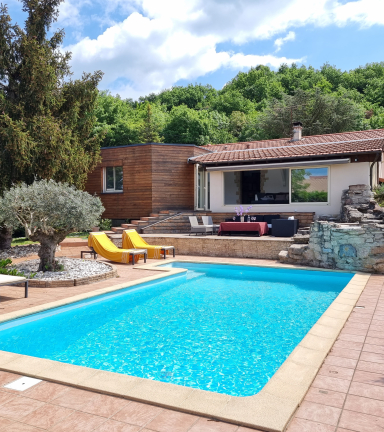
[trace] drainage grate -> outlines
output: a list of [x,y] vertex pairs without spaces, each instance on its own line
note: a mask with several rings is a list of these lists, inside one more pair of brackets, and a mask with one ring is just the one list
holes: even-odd
[[355,308],[365,308],[365,306],[355,306]]
[[41,380],[33,378],[27,377],[22,377],[6,385],[4,385],[4,388],[20,391],[24,391],[41,382]]

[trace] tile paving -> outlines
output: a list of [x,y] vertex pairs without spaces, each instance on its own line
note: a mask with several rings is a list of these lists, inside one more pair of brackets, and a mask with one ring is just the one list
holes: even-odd
[[[357,304],[343,329],[312,384],[305,398],[287,428],[287,432],[383,432],[384,426],[384,276],[372,275]],[[20,375],[0,371],[0,432],[36,432],[40,431],[65,432],[245,432],[256,431],[249,428],[132,401],[44,381],[23,392],[5,389],[4,385],[17,379]],[[117,264],[119,277],[89,285],[66,288],[30,288],[30,298],[23,299],[23,288],[14,287],[2,287],[0,293],[0,315],[6,313],[114,285],[152,275],[158,272]],[[227,261],[243,263],[262,264],[263,260],[208,258],[213,261]],[[79,257],[81,248],[64,248],[58,255]],[[182,260],[192,257],[177,257]]]
[[372,275],[357,304],[320,370],[305,398],[287,429],[288,432],[370,432],[383,431],[384,427],[384,304],[384,292],[383,288],[384,276]]

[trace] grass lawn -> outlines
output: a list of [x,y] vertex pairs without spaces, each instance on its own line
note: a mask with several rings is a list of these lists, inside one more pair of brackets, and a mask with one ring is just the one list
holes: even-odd
[[25,237],[21,237],[19,238],[13,238],[12,241],[11,245],[12,247],[16,246],[25,245],[33,244],[37,244],[37,242],[34,242],[30,240]]
[[67,238],[77,238],[88,239],[89,235],[89,232],[76,232],[68,235]]

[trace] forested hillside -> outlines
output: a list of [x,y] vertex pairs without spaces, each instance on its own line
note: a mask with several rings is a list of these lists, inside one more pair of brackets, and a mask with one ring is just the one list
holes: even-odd
[[301,121],[303,125],[303,134],[308,135],[376,128],[384,128],[384,62],[370,64],[347,72],[346,73],[326,63],[320,70],[309,67],[294,65],[282,65],[276,72],[265,66],[258,66],[247,72],[240,72],[219,91],[208,85],[191,84],[185,87],[177,86],[159,93],[141,97],[138,101],[126,100],[113,96],[107,92],[100,92],[97,111],[98,122],[95,132],[106,129],[107,133],[103,146],[115,146],[155,141],[171,143],[190,143],[200,145],[284,137],[290,137],[292,121]]

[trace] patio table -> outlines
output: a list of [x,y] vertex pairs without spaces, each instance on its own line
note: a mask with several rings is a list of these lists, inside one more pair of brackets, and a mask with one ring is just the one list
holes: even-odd
[[219,230],[217,235],[222,235],[228,232],[257,232],[259,236],[261,236],[268,233],[268,226],[267,222],[221,222]]

